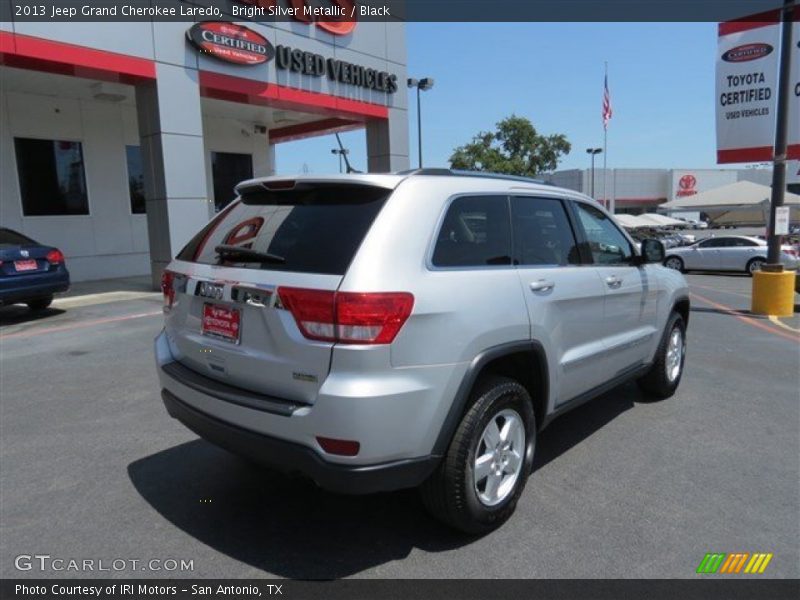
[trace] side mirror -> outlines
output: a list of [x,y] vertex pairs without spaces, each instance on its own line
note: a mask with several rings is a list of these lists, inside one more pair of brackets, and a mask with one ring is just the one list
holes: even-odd
[[665,257],[665,249],[663,244],[661,241],[654,239],[646,239],[642,241],[641,248],[640,264],[651,263],[662,263]]

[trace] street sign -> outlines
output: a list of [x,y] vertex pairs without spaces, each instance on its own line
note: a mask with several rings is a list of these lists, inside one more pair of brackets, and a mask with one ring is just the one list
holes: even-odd
[[[780,52],[780,33],[779,10],[764,16],[762,21],[731,21],[719,24],[716,82],[717,163],[763,162],[773,160],[773,150],[775,138],[778,67]],[[800,21],[795,21],[793,33],[791,91],[789,113],[788,158],[800,158],[800,26]]]
[[775,209],[775,229],[774,233],[777,235],[787,235],[789,232],[790,207],[786,206],[780,206]]

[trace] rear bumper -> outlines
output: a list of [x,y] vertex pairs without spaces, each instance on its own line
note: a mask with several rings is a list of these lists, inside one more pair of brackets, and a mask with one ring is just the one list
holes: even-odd
[[67,291],[70,284],[69,272],[63,267],[57,271],[37,274],[6,277],[0,280],[0,305],[5,305],[24,302],[50,296]]
[[283,472],[301,474],[310,478],[323,488],[335,492],[351,494],[363,494],[414,487],[423,482],[435,469],[440,459],[434,456],[369,465],[347,465],[330,463],[321,458],[317,452],[305,446],[250,431],[212,417],[191,407],[167,390],[162,390],[162,397],[168,413],[202,438],[233,453],[248,457]]

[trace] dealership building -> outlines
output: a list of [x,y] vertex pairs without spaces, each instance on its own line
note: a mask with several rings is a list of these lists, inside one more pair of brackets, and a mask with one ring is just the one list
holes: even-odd
[[[596,168],[592,176],[592,169],[573,169],[557,171],[545,176],[546,180],[556,185],[578,191],[594,197],[607,206],[613,199],[616,213],[638,214],[657,211],[659,205],[665,202],[693,195],[740,181],[749,181],[767,186],[771,186],[772,168],[718,169],[656,169],[624,168],[601,170]],[[789,191],[800,191],[800,161],[791,161],[788,171]]]
[[403,22],[312,23],[300,21],[197,22],[15,22],[6,15],[0,16],[0,223],[65,252],[74,281],[153,273],[155,282],[165,264],[232,196],[233,185],[244,178],[274,174],[276,148],[284,142],[346,130],[364,129],[369,171],[389,171],[409,168],[405,34]]

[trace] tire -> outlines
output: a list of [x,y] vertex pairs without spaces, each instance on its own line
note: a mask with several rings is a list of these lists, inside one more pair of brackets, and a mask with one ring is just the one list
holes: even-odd
[[668,256],[664,261],[664,266],[678,271],[683,273],[684,269],[684,264],[683,260],[679,257],[675,256]]
[[762,265],[766,262],[763,258],[758,257],[752,259],[747,263],[746,268],[747,273],[752,277],[755,271],[761,270]]
[[29,309],[33,311],[40,311],[45,309],[49,307],[53,300],[52,296],[41,298],[30,301],[26,303]]
[[[683,317],[677,313],[672,313],[657,351],[653,365],[647,373],[636,381],[639,386],[646,394],[655,399],[664,399],[670,397],[675,393],[683,374],[686,351],[686,327]],[[675,335],[679,335],[679,346],[676,350],[673,344]],[[675,363],[675,351],[679,352]]]
[[[513,379],[493,376],[479,381],[471,396],[472,403],[457,428],[446,455],[435,472],[423,484],[420,489],[423,502],[432,515],[453,528],[468,534],[485,534],[502,525],[513,513],[532,468],[536,436],[536,424],[530,396],[525,388]],[[486,445],[486,436],[492,421],[502,431],[510,421],[509,430],[511,434],[499,439],[501,447],[492,452]],[[476,456],[488,457],[483,463],[488,475],[476,481]],[[510,443],[511,448],[503,449],[502,443]],[[497,485],[490,488],[489,478]],[[492,465],[497,465],[497,470],[492,470]],[[509,463],[502,461],[505,456]]]

